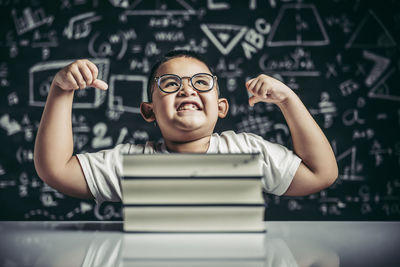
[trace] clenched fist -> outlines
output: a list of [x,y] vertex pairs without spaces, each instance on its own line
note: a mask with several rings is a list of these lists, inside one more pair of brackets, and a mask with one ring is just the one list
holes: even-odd
[[261,74],[255,78],[251,79],[246,82],[246,87],[249,92],[253,95],[249,99],[249,105],[252,106],[259,102],[263,102],[279,104],[284,102],[294,92],[283,83],[276,79],[264,74]]
[[62,89],[68,91],[80,89],[83,89],[87,87],[94,87],[100,89],[105,90],[109,87],[105,82],[97,79],[98,73],[98,69],[95,64],[90,61],[86,59],[77,60],[60,70],[55,76],[53,81],[53,85],[57,86]]

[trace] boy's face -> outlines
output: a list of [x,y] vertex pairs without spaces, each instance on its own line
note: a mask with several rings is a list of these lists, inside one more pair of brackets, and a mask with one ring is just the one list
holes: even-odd
[[[175,142],[183,142],[192,141],[212,134],[218,117],[225,118],[228,108],[228,104],[225,98],[219,99],[215,82],[212,90],[205,92],[199,92],[194,89],[191,84],[189,78],[182,78],[182,88],[178,91],[174,93],[164,93],[158,87],[157,83],[153,84],[152,103],[142,103],[141,109],[143,117],[148,121],[156,121],[162,133],[164,139]],[[160,76],[166,74],[174,74],[183,77],[191,77],[195,74],[200,73],[207,73],[211,74],[207,66],[197,59],[188,57],[176,57],[162,64],[157,71],[156,76]]]

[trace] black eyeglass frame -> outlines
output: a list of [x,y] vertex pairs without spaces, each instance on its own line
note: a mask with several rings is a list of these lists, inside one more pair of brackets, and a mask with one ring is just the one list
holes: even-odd
[[[173,93],[177,92],[182,89],[183,83],[183,81],[181,81],[185,78],[189,78],[191,86],[197,91],[202,92],[207,92],[213,89],[216,81],[217,80],[217,76],[207,73],[197,73],[190,77],[186,76],[185,77],[181,77],[175,74],[164,74],[160,76],[158,76],[154,78],[157,85],[159,89],[160,90],[165,93]],[[180,82],[180,86],[174,91],[165,91],[161,88],[160,83],[161,78],[166,76],[172,76],[177,77]],[[194,85],[192,79],[195,77],[200,75],[206,75],[212,78],[213,84],[212,82],[212,87],[206,90],[200,90]]]

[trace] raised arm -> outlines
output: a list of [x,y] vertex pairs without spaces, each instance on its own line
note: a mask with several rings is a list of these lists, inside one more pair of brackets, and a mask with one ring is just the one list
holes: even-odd
[[73,154],[73,139],[71,115],[74,91],[78,89],[83,89],[89,86],[105,90],[108,88],[106,83],[97,79],[98,71],[96,65],[87,60],[78,60],[65,67],[56,74],[52,83],[43,113],[35,142],[34,155],[34,162],[36,170],[40,178],[50,186],[65,194],[76,197],[85,198],[93,198],[88,187],[78,160]]
[[338,170],[335,156],[329,143],[322,131],[310,114],[302,102],[294,92],[280,81],[266,75],[261,75],[256,78],[249,80],[246,84],[247,89],[254,95],[248,99],[251,106],[260,101],[274,103],[278,105],[285,118],[290,130],[293,143],[294,151],[302,160],[302,161],[285,195],[296,196],[301,196],[311,194],[319,191],[330,186],[336,179],[338,175]]

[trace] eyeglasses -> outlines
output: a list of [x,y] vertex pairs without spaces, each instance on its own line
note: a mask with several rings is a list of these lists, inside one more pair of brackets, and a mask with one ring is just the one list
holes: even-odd
[[198,73],[190,77],[181,77],[177,75],[173,74],[165,74],[161,76],[154,78],[160,90],[166,93],[173,93],[179,91],[182,87],[182,79],[187,78],[190,80],[191,86],[195,89],[200,92],[205,92],[209,91],[214,87],[214,83],[217,78],[217,76],[206,73]]

